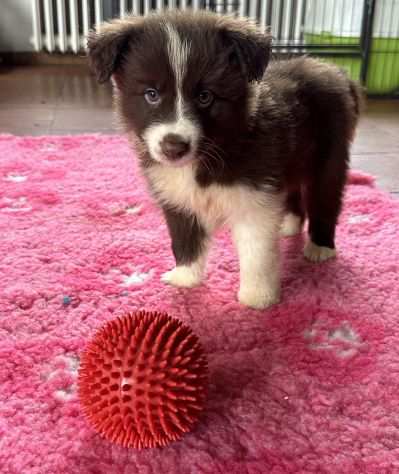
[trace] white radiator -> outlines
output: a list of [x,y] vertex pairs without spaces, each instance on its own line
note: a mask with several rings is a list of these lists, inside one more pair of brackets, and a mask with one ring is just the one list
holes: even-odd
[[318,0],[195,0],[31,0],[32,4],[33,34],[32,42],[36,51],[59,52],[63,53],[68,52],[78,53],[85,48],[87,33],[97,24],[114,17],[122,17],[131,12],[138,15],[144,15],[154,9],[158,10],[169,8],[211,9],[219,13],[234,13],[241,16],[248,16],[257,20],[264,30],[270,25],[273,34],[279,43],[300,43],[305,15],[304,9],[311,3]]

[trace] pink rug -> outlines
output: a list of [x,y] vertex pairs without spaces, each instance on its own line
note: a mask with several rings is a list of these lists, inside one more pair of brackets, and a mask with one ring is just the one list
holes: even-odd
[[[258,312],[240,307],[235,296],[238,282],[237,261],[228,236],[222,232],[212,252],[207,283],[194,290],[179,290],[160,284],[160,275],[174,264],[164,222],[148,196],[124,138],[94,135],[69,137],[22,138],[0,135],[0,473],[5,474],[162,474],[371,473],[399,473],[399,202],[373,188],[371,179],[356,173],[352,176],[338,233],[339,259],[317,266],[307,263],[301,255],[301,237],[283,240],[283,302],[269,311]],[[76,378],[80,352],[95,329],[113,317],[138,308],[164,310],[188,323],[200,338],[209,356],[211,386],[206,411],[196,429],[181,441],[161,450],[134,451],[112,446],[95,434],[82,416],[76,394]]]

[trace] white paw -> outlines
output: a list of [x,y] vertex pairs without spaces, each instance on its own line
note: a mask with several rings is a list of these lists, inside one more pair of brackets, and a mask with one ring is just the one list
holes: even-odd
[[306,244],[304,250],[304,254],[305,258],[314,263],[321,262],[336,257],[336,250],[328,247],[319,246],[315,244],[310,240]]
[[264,309],[270,306],[279,302],[280,298],[279,290],[271,290],[264,287],[258,287],[254,286],[252,287],[240,288],[238,295],[239,302],[244,305],[256,309]]
[[167,272],[162,275],[161,280],[165,283],[178,287],[191,288],[196,286],[201,283],[202,276],[200,271],[194,266],[177,266],[172,270]]
[[302,232],[302,221],[300,217],[292,213],[287,213],[284,217],[281,226],[280,231],[280,235],[284,237],[294,236]]

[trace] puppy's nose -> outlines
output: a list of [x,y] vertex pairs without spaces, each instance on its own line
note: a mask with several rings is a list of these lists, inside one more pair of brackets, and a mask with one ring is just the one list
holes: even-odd
[[177,160],[181,158],[189,152],[190,148],[190,143],[182,138],[180,135],[174,134],[167,134],[163,139],[160,144],[162,152],[168,159],[173,160]]

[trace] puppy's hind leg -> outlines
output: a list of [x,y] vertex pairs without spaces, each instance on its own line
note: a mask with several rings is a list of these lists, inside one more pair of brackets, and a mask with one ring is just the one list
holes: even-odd
[[286,208],[280,230],[280,235],[284,237],[294,236],[302,232],[303,225],[305,217],[303,207],[301,191],[297,190],[289,193],[286,200]]
[[306,194],[306,200],[307,212],[309,220],[309,239],[304,250],[304,254],[307,259],[313,262],[320,262],[332,258],[336,256],[335,241],[335,231],[342,204],[343,193],[346,179],[349,158],[348,145],[344,143],[333,145],[328,154],[319,157],[319,161],[309,182]]

